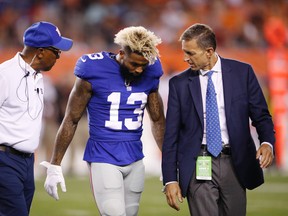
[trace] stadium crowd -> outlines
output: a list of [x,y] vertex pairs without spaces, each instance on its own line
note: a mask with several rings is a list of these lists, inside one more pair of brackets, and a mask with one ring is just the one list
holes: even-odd
[[28,0],[24,1],[14,0],[0,0],[0,49],[10,48],[16,46],[21,46],[23,29],[30,24],[38,20],[46,20],[54,23],[64,30],[62,34],[72,36],[75,42],[75,45],[97,49],[109,49],[113,44],[114,33],[123,27],[134,25],[142,25],[152,30],[161,36],[165,44],[171,46],[178,40],[179,34],[185,28],[192,23],[197,22],[205,23],[211,26],[215,29],[221,47],[238,46],[238,47],[265,46],[265,40],[263,36],[263,26],[269,17],[274,16],[279,16],[286,24],[288,20],[287,14],[288,6],[288,0],[215,0],[211,1],[207,0],[145,0],[141,1],[127,0]]

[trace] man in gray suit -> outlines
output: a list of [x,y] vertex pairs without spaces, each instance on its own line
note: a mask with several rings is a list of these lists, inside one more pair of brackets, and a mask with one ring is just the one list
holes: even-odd
[[[220,57],[216,52],[216,41],[214,32],[209,26],[202,24],[194,24],[184,31],[180,38],[185,61],[189,64],[190,68],[169,80],[169,94],[165,136],[163,145],[162,162],[163,182],[165,186],[165,192],[168,204],[176,210],[180,210],[178,202],[183,202],[183,197],[187,197],[190,213],[194,216],[204,216],[226,215],[241,216],[246,215],[246,189],[254,189],[264,182],[262,169],[271,165],[274,157],[273,151],[275,140],[273,123],[263,93],[251,66],[245,63]],[[250,132],[250,118],[257,131],[261,147],[256,148]]]

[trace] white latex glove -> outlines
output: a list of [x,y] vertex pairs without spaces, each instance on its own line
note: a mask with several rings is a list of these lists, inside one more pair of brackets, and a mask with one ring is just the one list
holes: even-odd
[[47,168],[47,176],[44,185],[44,187],[47,193],[51,196],[57,200],[59,200],[59,198],[57,190],[57,184],[60,183],[61,188],[63,192],[66,192],[66,187],[64,178],[62,173],[62,169],[61,166],[50,164],[49,162],[45,161],[44,161],[39,164]]

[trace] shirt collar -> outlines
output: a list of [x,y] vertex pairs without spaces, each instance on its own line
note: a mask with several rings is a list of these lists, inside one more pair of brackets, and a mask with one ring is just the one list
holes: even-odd
[[16,56],[14,57],[17,58],[18,63],[21,68],[25,74],[26,73],[29,71],[32,76],[32,74],[35,75],[36,73],[36,72],[29,64],[24,61],[20,54],[20,52],[17,52]]
[[210,71],[213,71],[217,73],[217,72],[221,72],[221,61],[217,53],[215,53],[215,54],[217,58],[216,64],[213,66],[211,70],[204,70],[200,69],[200,73],[203,77],[204,76]]

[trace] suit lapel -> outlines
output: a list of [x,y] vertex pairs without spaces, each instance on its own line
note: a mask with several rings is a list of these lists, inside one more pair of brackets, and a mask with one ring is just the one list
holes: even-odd
[[233,89],[233,85],[232,70],[230,67],[225,64],[225,59],[221,58],[222,75],[223,83],[224,101],[225,105],[225,109],[226,121],[228,122],[230,116],[231,110],[231,104]]
[[191,75],[189,78],[190,82],[189,83],[189,87],[193,102],[194,105],[200,120],[202,127],[203,128],[204,128],[203,109],[202,99],[200,82],[199,77],[199,72],[195,71],[193,71],[192,70]]
[[[225,64],[225,59],[221,58],[222,70],[223,87],[224,97],[225,109],[226,121],[228,122],[230,116],[231,110],[231,104],[233,89],[233,88],[232,68]],[[190,93],[192,97],[193,103],[196,109],[198,115],[201,122],[202,128],[204,128],[203,106],[202,99],[201,89],[199,77],[199,72],[195,71],[191,71],[190,75],[188,79],[190,80],[189,85]]]

